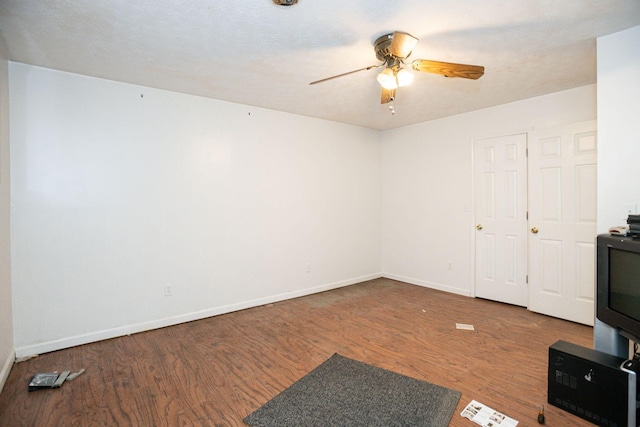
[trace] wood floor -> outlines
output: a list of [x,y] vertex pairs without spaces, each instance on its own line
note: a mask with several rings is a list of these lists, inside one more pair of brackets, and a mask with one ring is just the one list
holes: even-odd
[[[548,346],[561,339],[592,348],[593,328],[529,312],[523,308],[441,292],[386,279],[379,279],[340,289],[175,326],[49,353],[15,365],[0,396],[0,426],[243,426],[243,418],[335,353],[462,392],[462,396],[450,425],[471,427],[476,424],[458,415],[473,398],[521,422],[518,426],[535,426],[540,405],[545,405],[546,427],[587,426],[591,424],[546,403]],[[87,371],[59,389],[27,392],[28,381],[35,372],[78,370],[83,368]],[[473,324],[476,331],[457,330],[454,323]]]

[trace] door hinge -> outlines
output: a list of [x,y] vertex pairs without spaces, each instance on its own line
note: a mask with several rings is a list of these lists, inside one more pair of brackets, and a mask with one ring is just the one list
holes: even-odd
[[526,282],[528,285],[528,275],[526,275]]

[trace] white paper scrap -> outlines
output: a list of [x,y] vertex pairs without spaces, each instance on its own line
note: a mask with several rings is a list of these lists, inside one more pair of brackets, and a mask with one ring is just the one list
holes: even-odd
[[519,422],[501,413],[474,400],[472,400],[465,408],[460,415],[484,427],[515,427]]
[[457,329],[466,330],[475,330],[473,325],[467,324],[456,323],[456,327]]

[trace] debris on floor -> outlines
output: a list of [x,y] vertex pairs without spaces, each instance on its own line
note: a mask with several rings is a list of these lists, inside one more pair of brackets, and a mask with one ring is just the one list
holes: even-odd
[[35,358],[39,356],[38,354],[32,354],[34,355],[23,356],[25,357],[16,358],[15,363],[19,363]]
[[498,426],[503,427],[517,427],[518,421],[507,416],[485,405],[474,400],[472,400],[465,408],[460,415],[476,423],[483,427],[494,427]]
[[31,379],[28,386],[28,391],[33,391],[43,389],[47,389],[58,388],[62,386],[64,382],[72,380],[84,372],[84,369],[80,369],[79,371],[72,373],[69,371],[63,371],[61,374],[56,371],[47,373],[36,373]]
[[77,377],[78,376],[85,372],[85,369],[80,369],[79,371],[72,373],[66,378],[66,381],[70,381]]
[[471,331],[475,330],[474,326],[470,324],[468,324],[456,323],[456,329],[467,330],[471,330]]

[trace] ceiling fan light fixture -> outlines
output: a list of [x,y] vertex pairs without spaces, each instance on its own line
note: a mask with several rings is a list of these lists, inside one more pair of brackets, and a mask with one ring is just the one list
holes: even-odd
[[383,88],[391,90],[391,89],[395,89],[398,87],[398,83],[395,72],[390,68],[386,68],[376,76],[377,80]]
[[408,85],[413,81],[414,75],[414,74],[405,69],[399,69],[396,75],[398,87],[402,87]]
[[413,80],[414,75],[410,72],[402,68],[396,70],[390,67],[387,67],[381,72],[377,75],[377,79],[381,86],[386,89],[390,90],[405,86],[411,83]]

